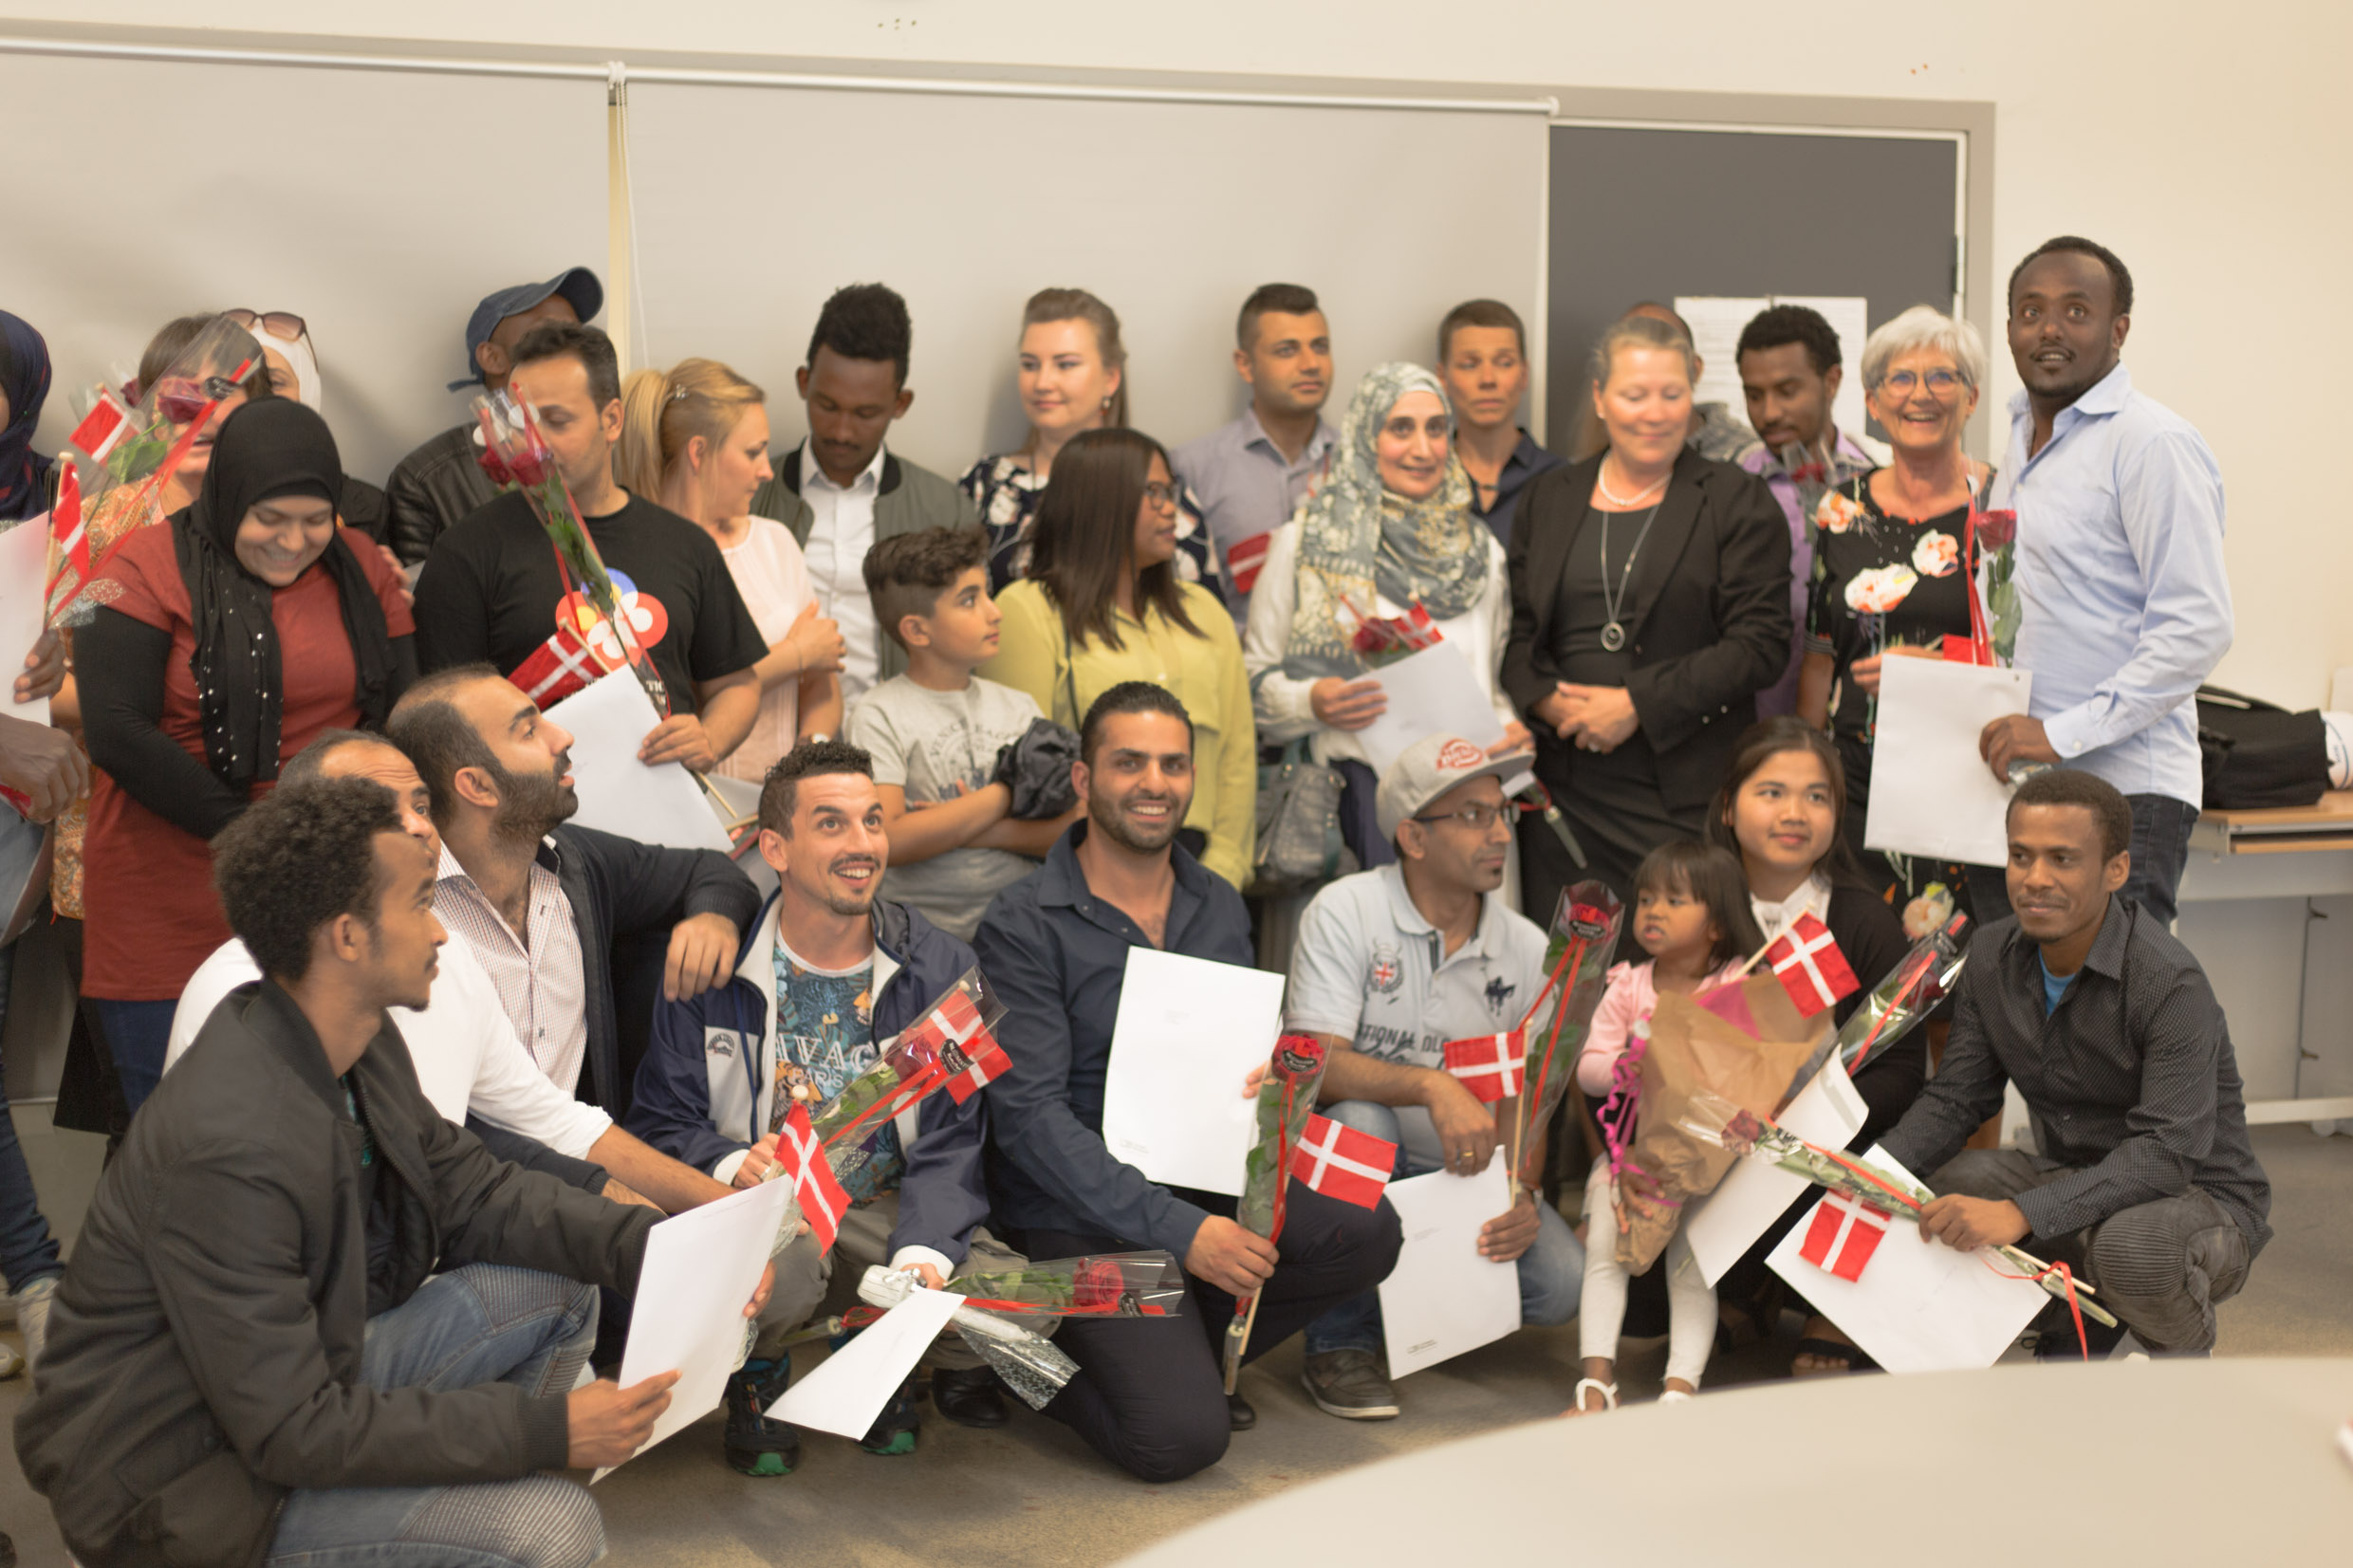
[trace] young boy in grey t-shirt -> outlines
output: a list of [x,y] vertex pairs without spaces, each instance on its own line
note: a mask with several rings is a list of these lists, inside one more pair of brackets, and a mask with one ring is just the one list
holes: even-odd
[[1054,819],[1027,821],[1010,818],[1011,792],[993,779],[1000,748],[1021,737],[1041,712],[1028,694],[972,673],[997,652],[1000,614],[988,591],[986,534],[969,527],[920,530],[880,540],[863,560],[863,575],[881,627],[908,653],[908,671],[864,692],[848,713],[846,739],[871,753],[891,850],[882,895],[917,907],[938,928],[969,941],[994,895],[1031,873],[1083,807]]

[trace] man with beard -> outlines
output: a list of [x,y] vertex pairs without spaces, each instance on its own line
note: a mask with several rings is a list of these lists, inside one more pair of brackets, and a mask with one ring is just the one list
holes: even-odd
[[[2083,1274],[2119,1321],[2154,1353],[2208,1354],[2216,1340],[2215,1305],[2243,1288],[2253,1259],[2268,1240],[2270,1190],[2249,1139],[2241,1080],[2225,1019],[2199,966],[2152,912],[2122,899],[2138,832],[2134,810],[2114,787],[2088,772],[2058,768],[2027,780],[2008,806],[2008,891],[2016,917],[1981,927],[1956,994],[1952,1032],[1935,1078],[1882,1142],[1887,1153],[1942,1194],[1920,1210],[1919,1236],[1964,1250],[2013,1243]],[[2033,1149],[1963,1150],[1972,1133],[2001,1109],[2010,1083],[2023,1098],[2035,1134]],[[2043,1317],[2065,1359],[2082,1354],[2061,1302]]]
[[986,1092],[991,1123],[989,1171],[994,1216],[1017,1247],[1033,1257],[1161,1247],[1182,1260],[1192,1301],[1168,1319],[1065,1320],[1057,1341],[1083,1369],[1045,1410],[1120,1467],[1147,1481],[1182,1480],[1222,1458],[1232,1431],[1255,1424],[1249,1405],[1223,1395],[1219,1351],[1238,1296],[1260,1299],[1249,1355],[1254,1360],[1329,1309],[1377,1284],[1395,1264],[1401,1239],[1398,1217],[1385,1202],[1369,1211],[1293,1184],[1281,1248],[1235,1223],[1233,1197],[1159,1186],[1113,1155],[1102,1137],[1103,1089],[1127,955],[1139,946],[1246,967],[1253,957],[1249,921],[1239,895],[1175,841],[1193,794],[1193,726],[1182,705],[1160,686],[1126,681],[1104,692],[1085,714],[1074,781],[1089,810],[1056,845],[1039,873],[997,896],[974,941],[987,975],[1010,1009],[998,1030],[1011,1065]]
[[[973,950],[908,906],[877,898],[890,852],[869,753],[843,742],[804,740],[770,769],[761,796],[759,849],[780,882],[721,987],[659,1006],[627,1124],[651,1145],[723,1181],[750,1188],[775,1166],[780,1126],[797,1099],[816,1113],[880,1061],[883,1047],[931,1008],[974,963]],[[910,1271],[935,1289],[954,1274],[1021,1265],[979,1227],[989,1214],[980,1173],[985,1122],[983,1100],[932,1095],[908,1126],[885,1120],[829,1159],[853,1206],[842,1216],[834,1249],[855,1269],[880,1265]],[[790,1425],[765,1417],[790,1381],[786,1339],[822,1306],[835,1265],[814,1235],[803,1235],[780,1256],[776,1289],[750,1357],[727,1385],[726,1459],[734,1469],[754,1476],[788,1475],[798,1463],[799,1440]],[[958,1424],[990,1428],[1007,1420],[991,1373],[952,1335],[929,1352],[935,1405]],[[879,1414],[861,1446],[880,1455],[911,1452],[918,1425],[910,1382]]]
[[[2203,789],[2194,694],[2232,645],[2233,615],[2223,545],[2225,511],[2222,482],[2214,453],[2189,422],[2136,390],[2120,359],[2133,306],[2132,278],[2120,258],[2090,240],[2064,235],[2045,242],[2021,262],[2010,279],[2008,339],[2023,386],[2010,403],[2011,426],[1992,505],[2016,512],[2017,665],[2034,673],[2029,712],[1994,719],[1980,734],[1980,752],[1997,779],[2008,781],[2014,764],[2065,764],[2108,781],[2131,802],[2130,873],[2121,893],[2169,927]],[[1981,922],[2007,911],[2000,873],[1972,871],[1971,891]]]
[[438,671],[413,685],[393,710],[386,731],[423,780],[442,843],[435,910],[487,970],[517,1036],[542,1072],[565,1093],[578,1093],[584,1064],[589,1100],[618,1117],[626,1112],[626,1079],[615,991],[614,945],[634,937],[669,932],[661,991],[671,1000],[696,995],[722,980],[759,906],[757,892],[723,854],[652,846],[566,822],[578,806],[569,773],[570,734],[547,722],[535,704],[488,664]]

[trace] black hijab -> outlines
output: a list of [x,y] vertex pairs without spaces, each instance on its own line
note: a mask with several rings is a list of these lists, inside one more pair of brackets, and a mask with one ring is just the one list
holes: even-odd
[[32,439],[51,381],[51,364],[45,340],[29,323],[8,312],[0,311],[0,393],[5,393],[9,420],[0,430],[0,522],[27,519],[48,507],[46,480],[52,462],[33,451]]
[[[332,435],[319,414],[292,399],[267,397],[238,408],[223,422],[195,504],[172,517],[177,561],[189,592],[195,647],[192,661],[208,766],[239,792],[278,774],[283,706],[281,654],[272,617],[272,589],[237,563],[234,538],[249,508],[275,498],[306,495],[337,505],[343,478]],[[380,600],[343,529],[338,528],[317,565],[335,580],[357,672],[356,699],[364,724],[379,728],[390,708],[393,663],[387,626]]]

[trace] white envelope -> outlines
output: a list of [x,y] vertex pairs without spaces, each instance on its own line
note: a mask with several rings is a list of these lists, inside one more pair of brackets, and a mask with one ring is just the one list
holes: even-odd
[[48,513],[19,523],[0,533],[0,713],[37,725],[48,724],[49,699],[45,697],[18,705],[12,697],[13,680],[23,670],[23,661],[46,628],[44,593],[48,544]]
[[[2040,1286],[2015,1277],[2010,1265],[1990,1248],[1965,1254],[1937,1242],[1923,1242],[1916,1224],[1907,1217],[1895,1217],[1856,1281],[1845,1280],[1800,1257],[1815,1212],[1810,1208],[1768,1258],[1769,1265],[1890,1373],[1973,1370],[1992,1365],[2050,1299]],[[1863,1158],[1884,1171],[1918,1183],[1913,1175],[1876,1145]]]
[[1517,1264],[1491,1261],[1479,1255],[1476,1243],[1481,1226],[1510,1209],[1510,1188],[1500,1150],[1484,1171],[1467,1178],[1442,1171],[1389,1183],[1385,1195],[1399,1216],[1404,1239],[1398,1264],[1379,1287],[1389,1375],[1397,1379],[1507,1336],[1521,1326]]
[[1281,1024],[1285,975],[1136,947],[1128,953],[1106,1074],[1102,1132],[1111,1154],[1158,1183],[1237,1196],[1242,1192],[1246,1158],[1256,1138],[1255,1101],[1241,1092],[1250,1072],[1269,1062]]
[[1911,657],[1884,658],[1865,827],[1866,847],[1963,863],[1994,866],[2007,864],[2006,810],[2014,786],[1996,781],[1977,750],[1980,732],[1996,718],[2029,712],[2031,672]]
[[579,808],[572,822],[651,844],[682,849],[709,849],[728,854],[732,846],[715,812],[684,765],[670,762],[650,768],[637,759],[645,735],[660,721],[650,698],[633,672],[623,670],[605,674],[584,690],[547,710],[546,717],[573,735],[571,758]]
[[[1759,1157],[1741,1159],[1718,1186],[1686,1218],[1683,1233],[1705,1282],[1713,1287],[1812,1183]],[[1817,1075],[1775,1120],[1795,1136],[1823,1148],[1843,1149],[1863,1125],[1868,1112],[1834,1051]]]
[[736,1192],[662,1221],[649,1234],[620,1376],[622,1389],[665,1372],[679,1372],[670,1405],[657,1421],[647,1448],[695,1421],[719,1405],[727,1379],[740,1362],[748,1321],[742,1314],[773,1251],[792,1191],[789,1182],[768,1182]]
[[795,1381],[767,1413],[772,1418],[855,1439],[865,1433],[967,1298],[919,1287],[806,1376]]

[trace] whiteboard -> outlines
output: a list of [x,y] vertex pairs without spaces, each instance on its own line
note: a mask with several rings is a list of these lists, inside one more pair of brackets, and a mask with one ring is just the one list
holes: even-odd
[[1547,128],[1542,117],[1420,110],[936,97],[632,83],[630,157],[644,309],[639,327],[654,364],[700,354],[721,358],[767,390],[778,452],[806,432],[792,382],[824,299],[846,283],[884,281],[907,298],[914,326],[911,409],[890,438],[901,454],[954,478],[981,454],[1018,446],[1026,428],[1015,398],[1014,358],[1022,302],[1043,286],[1086,286],[1119,312],[1128,351],[1131,421],[1173,448],[1237,415],[1247,397],[1232,364],[1234,315],[1251,289],[1270,280],[1303,284],[1319,293],[1331,325],[1338,371],[1326,414],[1335,423],[1359,377],[1383,360],[1433,360],[1436,323],[1454,303],[1491,295],[1538,323]]
[[47,337],[57,376],[37,438],[51,452],[63,446],[76,392],[102,377],[131,373],[154,330],[179,314],[233,307],[290,310],[306,318],[321,362],[327,417],[348,471],[380,485],[404,452],[463,415],[466,397],[442,389],[468,368],[463,331],[473,305],[489,292],[584,264],[606,270],[606,157],[603,82],[0,54],[0,100],[14,129],[4,176],[10,212],[39,218],[10,227],[0,269],[0,305],[28,320]]

